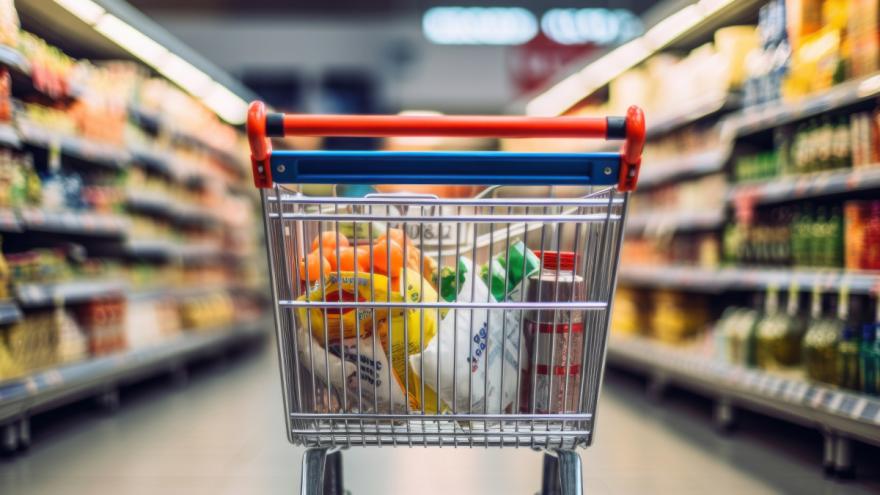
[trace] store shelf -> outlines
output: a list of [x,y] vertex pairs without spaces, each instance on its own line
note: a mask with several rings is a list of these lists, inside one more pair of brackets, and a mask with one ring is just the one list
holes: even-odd
[[177,247],[176,243],[170,241],[159,239],[128,239],[124,247],[126,254],[133,256],[155,258],[153,257],[169,258],[175,256]]
[[130,159],[130,155],[125,149],[112,145],[93,141],[83,137],[62,135],[22,119],[19,123],[19,133],[23,142],[36,147],[47,148],[57,146],[63,154],[77,158],[88,163],[97,164],[114,168],[122,168]]
[[648,121],[647,132],[648,139],[675,131],[685,126],[710,117],[714,117],[724,111],[734,110],[740,106],[740,96],[733,94],[725,93],[723,94],[710,94],[699,97],[682,109],[671,114],[665,115],[659,115]]
[[708,210],[699,210],[675,212],[666,212],[660,211],[644,214],[633,214],[627,218],[626,229],[627,235],[657,235],[675,232],[718,229],[724,224],[726,217],[723,209]]
[[141,144],[129,144],[128,147],[131,153],[131,160],[136,163],[141,164],[144,168],[152,170],[162,175],[173,179],[177,179],[177,175],[171,166],[172,160],[166,153],[152,149],[151,145]]
[[690,388],[715,398],[729,400],[740,406],[750,408],[809,426],[845,434],[880,446],[880,398],[837,389],[830,386],[810,382],[798,377],[783,376],[733,365],[700,354],[695,350],[668,346],[644,338],[615,336],[610,339],[608,350],[608,365],[624,367],[661,375],[672,383]]
[[0,303],[0,325],[7,325],[19,321],[22,316],[21,310],[16,302],[12,300],[2,300]]
[[823,172],[801,176],[787,176],[765,181],[744,183],[733,185],[727,197],[731,202],[743,200],[750,201],[758,204],[782,202],[876,189],[880,188],[880,164],[866,167],[827,172]]
[[24,308],[48,306],[59,304],[72,304],[87,301],[99,297],[121,295],[126,291],[127,284],[120,280],[85,280],[81,281],[75,281],[41,284],[18,284],[15,288],[16,298]]
[[677,181],[694,178],[722,171],[731,151],[732,146],[724,146],[687,154],[677,158],[657,160],[645,159],[645,165],[640,174],[638,185],[639,189],[644,189],[667,184]]
[[23,54],[16,49],[6,45],[0,44],[0,65],[8,67],[22,74],[30,74],[31,69],[30,64]]
[[773,102],[746,108],[739,112],[732,114],[725,119],[724,129],[731,131],[738,136],[752,134],[770,129],[829,111],[848,106],[876,96],[880,94],[880,73],[870,76],[842,83],[820,93],[792,102]]
[[22,143],[18,133],[12,125],[7,123],[0,123],[0,146],[11,147],[17,149],[21,147]]
[[27,377],[0,383],[0,422],[11,420],[48,409],[67,402],[91,395],[171,369],[195,358],[265,335],[271,324],[265,317],[220,328],[186,332],[179,337],[165,343],[71,364],[35,373]]
[[27,209],[19,212],[19,222],[26,230],[44,232],[83,235],[121,237],[127,232],[129,225],[127,218],[118,215],[71,211],[62,211],[56,212],[37,209]]
[[852,294],[880,294],[880,272],[855,272],[832,269],[771,269],[743,267],[714,269],[686,266],[667,265],[663,266],[637,265],[628,265],[624,263],[620,268],[619,279],[622,284],[653,287],[675,288],[692,291],[711,292],[720,292],[728,290],[762,290],[772,286],[784,288],[795,285],[801,290],[809,290],[817,285],[823,290],[838,290],[845,285]]

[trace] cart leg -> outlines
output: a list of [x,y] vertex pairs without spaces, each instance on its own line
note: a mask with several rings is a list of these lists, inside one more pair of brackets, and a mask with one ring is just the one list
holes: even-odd
[[342,456],[341,451],[330,452],[328,448],[311,448],[306,450],[303,457],[302,466],[301,495],[343,495]]
[[545,452],[543,456],[542,479],[541,490],[540,495],[557,495],[561,492],[559,472],[559,466],[557,457],[549,453]]
[[541,495],[583,495],[581,462],[578,452],[565,450],[557,450],[554,454],[544,453]]
[[562,495],[582,495],[583,491],[582,480],[582,469],[580,456],[576,451],[561,450],[557,451],[559,466],[559,475]]

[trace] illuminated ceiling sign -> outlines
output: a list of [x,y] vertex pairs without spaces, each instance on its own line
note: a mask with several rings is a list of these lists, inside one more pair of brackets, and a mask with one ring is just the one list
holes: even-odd
[[610,45],[622,43],[642,34],[643,28],[641,20],[629,10],[622,9],[584,8],[582,9],[553,9],[546,12],[541,20],[541,29],[548,38],[560,44],[567,45],[589,44],[602,45]]
[[433,7],[425,12],[422,21],[423,32],[429,41],[439,44],[470,45],[522,45],[533,39],[541,31],[554,42],[565,45],[609,45],[621,43],[640,35],[644,29],[641,20],[633,13],[624,9],[587,8],[583,9],[553,9],[546,12],[539,23],[534,14],[524,8],[514,7]]
[[526,9],[514,7],[491,7],[487,8],[477,7],[435,7],[428,10],[423,16],[422,25],[425,36],[432,42],[439,44],[513,45],[524,44],[536,36],[538,32],[538,23],[533,14]]

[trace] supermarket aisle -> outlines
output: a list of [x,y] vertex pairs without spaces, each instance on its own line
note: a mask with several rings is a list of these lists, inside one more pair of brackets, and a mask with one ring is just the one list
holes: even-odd
[[[48,420],[36,432],[36,444],[28,456],[0,464],[0,494],[29,495],[112,493],[116,495],[141,494],[288,494],[297,492],[301,450],[289,446],[282,433],[279,389],[273,350],[268,346],[258,354],[223,366],[212,366],[196,374],[190,386],[169,390],[165,381],[128,394],[125,405],[116,415],[103,417],[90,412],[67,412],[70,421]],[[632,382],[613,376],[603,398],[599,444],[583,456],[588,494],[669,493],[682,494],[841,493],[867,493],[880,488],[880,480],[840,484],[822,479],[817,470],[817,443],[793,439],[787,446],[760,444],[746,431],[727,440],[715,434],[703,415],[687,408],[665,407],[657,411]],[[533,493],[539,485],[539,455],[530,451],[426,449],[360,449],[346,453],[346,483],[354,494],[479,493]]]

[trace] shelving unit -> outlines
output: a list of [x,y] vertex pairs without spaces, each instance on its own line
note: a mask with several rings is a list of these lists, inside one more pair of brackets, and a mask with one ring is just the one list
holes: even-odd
[[735,184],[731,187],[727,199],[732,202],[740,198],[745,197],[756,204],[764,204],[784,202],[870,190],[880,188],[880,164],[860,168],[816,173],[808,175],[781,177],[765,181]]
[[722,209],[716,210],[669,212],[658,211],[645,214],[632,215],[627,219],[626,228],[626,234],[663,233],[669,232],[714,229],[722,226],[726,218],[726,214]]
[[732,407],[742,407],[785,419],[821,431],[826,437],[826,468],[843,469],[851,468],[851,438],[880,446],[880,399],[807,381],[797,376],[790,377],[728,364],[720,360],[695,351],[671,347],[645,338],[616,336],[610,339],[607,355],[609,365],[640,371],[647,374],[654,382],[654,386],[673,384],[691,389],[715,399],[723,411],[716,411],[716,419],[721,427],[728,427],[733,419]]
[[20,434],[29,431],[29,417],[40,412],[80,399],[94,396],[118,403],[118,387],[162,373],[177,371],[186,363],[203,356],[214,354],[238,346],[243,342],[264,337],[272,323],[264,318],[230,325],[221,328],[198,330],[184,333],[170,341],[41,371],[19,379],[0,383],[0,431],[4,440],[3,448],[10,450],[30,444],[29,434]]
[[741,267],[742,266],[716,269],[673,265],[656,266],[650,265],[640,266],[623,264],[619,271],[619,279],[622,284],[649,287],[662,287],[675,288],[693,291],[718,292],[731,290],[752,291],[762,291],[772,286],[778,288],[788,288],[794,285],[803,291],[808,291],[817,286],[824,291],[836,291],[845,285],[852,294],[880,294],[880,273],[872,272],[851,272],[839,269],[772,269]]
[[[108,94],[129,99],[127,115],[113,114],[106,117],[133,127],[118,136],[82,124],[81,116],[62,114],[77,102],[104,119],[100,108],[88,107],[87,88],[76,84],[62,96],[44,93],[31,77],[31,63],[14,48],[0,45],[0,65],[10,68],[13,98],[33,102],[37,108],[14,103],[12,123],[0,124],[0,147],[32,154],[34,170],[64,185],[62,194],[54,190],[53,202],[34,194],[8,201],[14,207],[0,208],[0,226],[6,251],[24,252],[77,244],[88,260],[97,260],[97,278],[78,277],[58,283],[25,283],[38,277],[14,279],[9,300],[0,301],[0,325],[27,324],[50,308],[60,308],[75,320],[75,306],[105,298],[124,299],[127,310],[163,315],[162,311],[181,311],[178,333],[149,346],[141,343],[162,338],[149,332],[138,333],[124,320],[129,348],[106,355],[89,347],[88,358],[46,369],[22,363],[21,376],[0,377],[0,449],[9,452],[30,443],[29,416],[81,398],[97,397],[104,406],[118,404],[118,387],[159,373],[184,370],[187,362],[262,336],[271,328],[262,287],[255,288],[245,269],[251,264],[264,264],[261,250],[243,256],[238,227],[219,208],[241,205],[227,190],[244,179],[249,170],[242,150],[243,134],[215,119],[214,114],[196,115],[197,121],[229,134],[230,139],[213,144],[213,133],[203,137],[188,119],[177,119],[140,107],[154,101],[142,93],[126,93],[128,86],[107,88]],[[30,27],[57,44],[68,37],[78,40],[79,55],[100,59],[133,58],[103,36],[82,36],[82,29],[93,30],[56,3],[24,0],[15,5],[26,12]],[[223,302],[219,295],[244,303],[229,324],[202,328],[192,326],[216,325],[218,318],[197,318],[186,312],[202,298]],[[162,32],[145,17],[132,14],[133,9],[116,10],[119,2],[100,2],[107,12],[153,36]],[[200,59],[193,63],[225,88],[244,89],[223,72]],[[94,186],[89,195],[70,202],[67,179],[71,175],[84,186]],[[166,33],[158,38],[183,59],[190,53]],[[156,232],[160,239],[142,240],[142,232]],[[172,94],[183,105],[195,98]],[[168,285],[168,280],[187,280],[187,286]],[[138,178],[151,187],[133,187]],[[248,206],[257,209],[256,195]],[[251,227],[256,241],[258,222]],[[61,201],[68,206],[47,208]],[[80,338],[91,339],[86,330]]]

